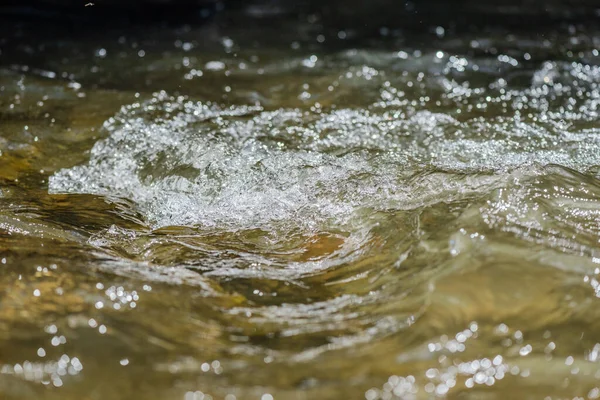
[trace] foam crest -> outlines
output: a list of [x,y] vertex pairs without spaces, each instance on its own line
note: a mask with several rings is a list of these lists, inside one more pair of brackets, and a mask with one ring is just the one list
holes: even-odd
[[[581,170],[600,163],[600,140],[595,127],[583,128],[576,123],[589,120],[596,112],[592,103],[597,96],[598,68],[579,64],[546,63],[532,74],[531,86],[524,89],[512,88],[501,82],[477,89],[459,85],[449,76],[439,81],[443,101],[458,102],[466,113],[475,105],[484,109],[503,101],[503,110],[488,111],[489,117],[471,112],[469,119],[457,112],[444,112],[444,104],[426,111],[426,104],[398,101],[406,96],[388,82],[382,85],[382,101],[362,109],[286,109],[266,110],[258,106],[223,106],[157,93],[147,101],[127,106],[104,124],[108,137],[96,143],[87,164],[60,171],[50,178],[50,192],[87,193],[132,199],[153,227],[173,225],[195,225],[228,229],[276,228],[313,230],[328,226],[344,227],[364,212],[421,207],[432,198],[445,201],[490,191],[490,185],[501,185],[510,170],[536,164],[556,164]],[[556,110],[563,114],[566,106],[577,113],[569,123],[555,117]],[[434,62],[426,58],[420,62]]]

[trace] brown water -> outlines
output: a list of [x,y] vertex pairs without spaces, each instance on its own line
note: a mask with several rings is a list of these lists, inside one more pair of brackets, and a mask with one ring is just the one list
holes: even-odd
[[212,23],[200,28],[168,28],[42,40],[24,29],[7,35],[0,52],[0,392],[2,399],[429,399],[563,399],[600,397],[600,125],[597,118],[600,101],[600,33],[564,26],[543,34],[501,32],[453,35],[442,31],[412,38],[389,36],[362,42],[350,31],[326,31],[314,17],[284,26],[264,24],[223,29]]

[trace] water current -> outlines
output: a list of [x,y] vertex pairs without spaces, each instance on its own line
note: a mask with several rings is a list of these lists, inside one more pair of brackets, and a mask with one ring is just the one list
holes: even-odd
[[0,388],[3,399],[335,399],[600,399],[600,34],[574,26],[558,27],[546,33],[452,33],[441,28],[413,40],[383,29],[380,38],[361,41],[349,31],[327,31],[312,17],[290,26],[170,28],[47,41],[18,31],[0,42]]

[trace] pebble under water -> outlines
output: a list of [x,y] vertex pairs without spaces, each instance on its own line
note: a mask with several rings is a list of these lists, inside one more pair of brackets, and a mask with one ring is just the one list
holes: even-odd
[[312,16],[286,27],[248,26],[221,30],[216,23],[197,28],[169,28],[159,33],[148,30],[45,42],[25,30],[11,33],[0,44],[0,393],[4,399],[261,399],[600,399],[600,32],[564,25],[546,33],[453,33],[442,28],[412,40],[383,29],[380,39],[354,40],[351,30],[329,32]]

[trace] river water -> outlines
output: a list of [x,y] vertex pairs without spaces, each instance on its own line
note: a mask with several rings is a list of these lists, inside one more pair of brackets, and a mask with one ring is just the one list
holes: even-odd
[[141,28],[76,37],[62,31],[47,39],[24,28],[7,34],[0,44],[0,392],[3,399],[262,399],[594,399],[600,397],[600,57],[600,32],[575,26],[558,26],[541,32],[452,32],[441,27],[410,37],[383,28],[379,37],[363,39],[354,31],[324,29],[317,16],[302,19],[253,20],[251,25]]

